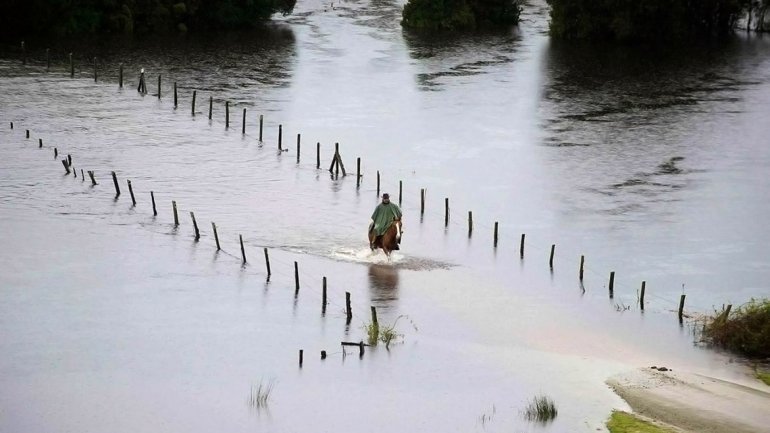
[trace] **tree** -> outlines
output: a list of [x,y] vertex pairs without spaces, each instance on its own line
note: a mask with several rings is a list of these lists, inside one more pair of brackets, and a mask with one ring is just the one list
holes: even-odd
[[402,25],[406,28],[428,31],[445,31],[472,30],[513,25],[518,23],[520,12],[519,0],[409,0],[404,7]]

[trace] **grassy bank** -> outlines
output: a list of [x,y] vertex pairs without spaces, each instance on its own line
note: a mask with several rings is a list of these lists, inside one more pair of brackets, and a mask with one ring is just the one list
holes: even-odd
[[610,433],[670,433],[674,431],[663,428],[643,420],[631,414],[620,411],[613,411],[613,412],[607,424]]
[[759,371],[756,374],[757,378],[759,379],[767,385],[770,386],[770,372],[766,371],[765,372]]
[[712,316],[706,318],[703,327],[703,336],[705,341],[716,346],[741,354],[750,358],[770,358],[770,299],[757,300],[753,299],[751,301],[731,311],[729,306],[717,312]]

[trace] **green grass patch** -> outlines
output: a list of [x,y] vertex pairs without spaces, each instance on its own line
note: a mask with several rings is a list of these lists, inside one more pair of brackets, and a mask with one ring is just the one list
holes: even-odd
[[620,411],[613,411],[611,416],[606,425],[611,433],[672,433],[672,430],[662,428],[646,421],[640,419],[632,414]]
[[703,328],[703,336],[706,341],[714,345],[743,355],[752,358],[770,358],[770,299],[753,299],[730,312],[730,308],[724,308],[720,311],[715,311],[715,315],[705,318]]
[[[386,348],[389,348],[390,344],[396,342],[404,337],[404,335],[396,331],[396,326],[401,318],[411,321],[407,316],[403,315],[397,317],[393,324],[388,325],[386,324],[382,324],[366,323],[364,326],[364,330],[367,335],[367,343],[372,346],[374,346],[381,342],[381,343],[385,344]],[[417,327],[411,322],[413,328],[417,331]]]
[[540,395],[533,398],[533,399],[528,405],[523,412],[524,416],[527,420],[540,422],[543,423],[551,421],[557,416],[558,412],[554,402],[550,397],[544,395]]
[[763,372],[757,371],[756,375],[758,379],[759,379],[767,385],[770,386],[770,372]]

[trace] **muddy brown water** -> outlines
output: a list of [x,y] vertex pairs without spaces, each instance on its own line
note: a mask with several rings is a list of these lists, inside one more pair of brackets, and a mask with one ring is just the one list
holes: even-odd
[[[770,39],[742,35],[724,44],[658,51],[558,44],[548,40],[545,4],[532,3],[519,30],[501,34],[432,39],[402,33],[399,2],[300,3],[294,14],[255,34],[152,41],[51,42],[53,69],[46,73],[44,44],[28,42],[31,65],[23,68],[7,46],[0,61],[0,239],[0,431],[381,431],[596,431],[612,408],[626,407],[602,382],[616,372],[650,363],[744,381],[746,372],[729,356],[694,346],[690,325],[679,327],[673,312],[683,288],[693,313],[770,294],[768,145],[770,102]],[[392,264],[367,252],[364,230],[376,202],[375,171],[381,171],[383,192],[396,196],[403,180],[404,241]],[[362,339],[370,305],[403,336],[399,344],[343,355],[339,341]],[[362,157],[364,177],[358,190],[353,175],[337,181],[315,167],[315,142],[320,142],[324,169],[338,141],[348,172],[355,173],[355,157]],[[553,397],[560,412],[547,426],[526,422],[519,412],[539,392]],[[52,148],[79,169],[96,170],[98,187],[66,175]],[[266,408],[247,404],[252,386],[272,381],[275,388]],[[647,280],[647,308],[643,315],[635,305],[640,281]],[[135,91],[140,67],[147,71],[149,94],[141,98]],[[329,307],[321,317],[321,277],[329,279]],[[354,320],[345,325],[344,291],[352,293]],[[586,254],[585,294],[576,278],[580,254]],[[262,247],[270,248],[273,275],[266,283]],[[66,52],[79,59],[75,80],[68,78]],[[209,222],[216,221],[224,251],[216,252]],[[196,244],[188,212],[194,211],[203,236]],[[608,272],[616,271],[615,299],[607,299]],[[293,261],[299,261],[301,291],[294,297]],[[265,115],[264,144],[256,143],[259,113]],[[173,227],[171,199],[179,203],[181,226]],[[419,216],[419,189],[427,188],[426,214]],[[494,221],[501,223],[498,249],[491,248]],[[238,234],[245,238],[248,264],[242,267]],[[118,64],[124,63],[125,88],[116,89]],[[130,178],[139,204],[132,208],[125,180]],[[231,126],[224,129],[224,101],[231,101]],[[115,201],[111,170],[121,181],[122,195]],[[99,58],[99,83],[91,78],[91,57]],[[450,197],[450,225],[444,228],[444,197]],[[279,122],[287,152],[275,151]],[[173,110],[172,82],[179,83],[179,108]],[[521,232],[528,236],[523,261],[517,249]],[[553,273],[547,267],[551,243],[557,245]],[[154,190],[160,215],[152,217],[149,192]],[[303,134],[300,164],[296,164],[296,133]],[[154,95],[158,73],[164,77],[161,101]],[[242,108],[247,108],[247,136],[240,133]],[[192,89],[198,90],[196,116],[190,114]],[[208,96],[214,97],[214,120],[207,120]],[[473,210],[474,232],[468,238],[466,217]],[[298,349],[306,351],[303,369],[297,367]]]

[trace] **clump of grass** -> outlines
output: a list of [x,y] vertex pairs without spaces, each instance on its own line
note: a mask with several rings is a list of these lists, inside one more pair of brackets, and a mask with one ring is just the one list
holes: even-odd
[[274,387],[274,382],[272,381],[267,382],[266,384],[261,381],[257,386],[252,386],[250,394],[248,399],[248,403],[251,407],[258,408],[262,408],[267,406]]
[[753,358],[765,358],[770,357],[770,299],[754,299],[730,312],[725,308],[717,312],[712,316],[705,318],[703,328],[703,335],[706,341],[716,346]]
[[606,425],[611,433],[670,433],[674,431],[672,430],[657,426],[628,413],[620,411],[613,411],[611,416]]
[[[401,315],[397,317],[393,324],[389,325],[382,325],[371,323],[367,323],[364,325],[364,329],[367,334],[367,344],[374,346],[381,342],[385,344],[387,349],[391,343],[395,342],[404,336],[396,331],[396,326],[400,319],[409,317]],[[416,330],[418,328],[412,324]]]
[[554,402],[550,397],[543,395],[535,396],[525,409],[523,413],[526,419],[532,421],[537,421],[543,423],[551,421],[557,416],[558,412]]

